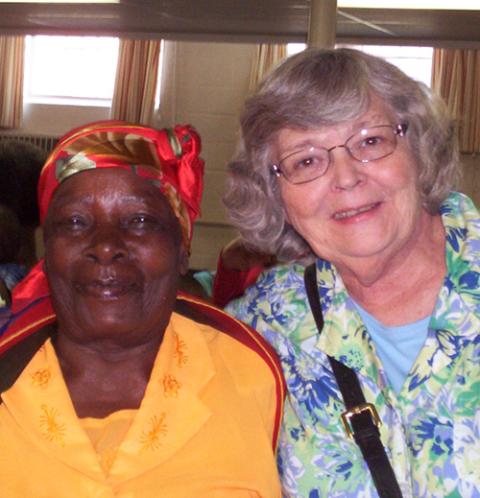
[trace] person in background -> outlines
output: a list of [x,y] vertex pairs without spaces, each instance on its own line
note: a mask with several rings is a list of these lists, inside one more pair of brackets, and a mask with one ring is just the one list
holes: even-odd
[[0,204],[0,279],[2,291],[0,293],[1,298],[0,307],[6,307],[10,305],[10,294],[15,285],[26,275],[27,271],[25,266],[16,263],[21,244],[22,230],[17,217],[9,208]]
[[349,49],[321,50],[311,49],[292,57],[278,67],[245,104],[239,152],[229,166],[230,178],[224,204],[245,241],[258,251],[273,254],[285,264],[264,273],[243,297],[227,306],[229,312],[252,325],[276,348],[282,363],[288,389],[278,460],[284,496],[309,498],[330,497],[479,497],[480,493],[480,214],[469,198],[453,191],[460,175],[454,126],[444,104],[425,87],[382,59]]
[[9,309],[11,298],[11,292],[14,287],[26,274],[28,269],[36,263],[35,231],[39,224],[36,190],[41,168],[46,158],[46,152],[34,145],[26,142],[11,140],[0,140],[0,295],[0,331],[10,317]]
[[0,204],[11,210],[17,218],[20,226],[20,245],[15,260],[17,264],[30,268],[36,263],[35,231],[39,224],[39,217],[36,194],[40,171],[45,161],[47,154],[44,150],[30,143],[16,140],[0,140]]
[[262,272],[276,263],[276,259],[274,256],[253,250],[246,245],[244,240],[240,237],[236,237],[229,242],[221,251],[218,259],[217,268],[214,274],[212,289],[212,302],[216,305],[222,308],[226,306],[232,300],[241,296],[249,286],[253,285]]
[[[198,270],[189,269],[185,274],[180,276],[179,289],[190,295],[199,297],[203,300],[207,301],[211,301],[211,295],[208,291],[197,278],[197,275],[201,272]],[[201,271],[203,274],[204,270]]]
[[12,498],[90,498],[94,496],[158,498],[281,497],[275,458],[276,445],[284,398],[284,385],[280,366],[271,348],[256,332],[203,301],[178,292],[180,276],[187,271],[193,223],[199,213],[203,173],[199,137],[191,126],[178,126],[171,130],[158,130],[115,120],[88,124],[63,136],[44,165],[39,182],[39,204],[45,244],[45,256],[13,291],[12,318],[0,338],[0,495]]

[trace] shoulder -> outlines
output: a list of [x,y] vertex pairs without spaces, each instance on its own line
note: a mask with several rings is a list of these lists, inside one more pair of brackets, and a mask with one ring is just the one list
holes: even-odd
[[175,308],[175,312],[193,321],[202,329],[208,346],[231,356],[231,360],[236,362],[238,358],[249,359],[249,368],[256,368],[256,365],[266,368],[276,383],[283,384],[283,379],[280,363],[274,350],[260,334],[251,327],[207,302],[186,294],[180,293]]
[[299,263],[292,263],[287,265],[277,266],[262,274],[256,284],[248,289],[243,297],[229,304],[226,308],[227,312],[246,322],[256,329],[272,345],[282,358],[286,355],[288,356],[293,342],[298,345],[301,341],[305,334],[305,322],[310,319],[310,311],[304,281],[305,264]]
[[440,208],[440,212],[446,235],[447,245],[447,263],[451,260],[464,260],[469,262],[471,266],[479,269],[480,237],[480,215],[475,205],[466,195],[456,192],[452,192],[442,204]]
[[440,206],[440,212],[444,226],[447,231],[452,230],[456,231],[468,229],[469,232],[474,232],[480,230],[480,213],[472,200],[467,196],[459,192],[451,192],[447,198]]
[[305,266],[298,263],[274,266],[261,274],[255,284],[248,288],[242,297],[230,303],[226,308],[227,312],[250,324],[256,328],[256,319],[260,317],[264,318],[268,321],[277,319],[282,321],[283,312],[293,306],[300,300],[305,293],[303,278]]
[[193,322],[202,335],[212,357],[218,368],[228,373],[229,377],[233,380],[240,392],[248,392],[257,400],[257,404],[269,422],[269,430],[274,448],[276,448],[283,411],[286,389],[285,383],[280,362],[272,347],[252,328],[212,305],[201,300],[182,293],[178,296],[175,313]]

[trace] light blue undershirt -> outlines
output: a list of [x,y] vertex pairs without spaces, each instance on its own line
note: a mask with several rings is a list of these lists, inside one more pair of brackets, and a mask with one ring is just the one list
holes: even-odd
[[420,351],[425,342],[428,332],[428,327],[430,320],[430,316],[415,322],[400,326],[389,327],[384,325],[354,301],[354,303],[365,326],[366,327],[375,346],[388,378],[395,392],[398,394]]

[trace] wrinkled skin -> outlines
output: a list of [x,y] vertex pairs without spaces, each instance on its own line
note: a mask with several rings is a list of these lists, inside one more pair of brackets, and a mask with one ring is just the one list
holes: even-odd
[[179,275],[187,270],[187,255],[182,243],[180,225],[164,196],[154,185],[130,172],[109,168],[88,171],[74,175],[59,187],[50,205],[45,225],[45,267],[58,320],[58,335],[55,345],[66,381],[78,413],[104,414],[119,408],[139,406],[157,352],[174,305]]

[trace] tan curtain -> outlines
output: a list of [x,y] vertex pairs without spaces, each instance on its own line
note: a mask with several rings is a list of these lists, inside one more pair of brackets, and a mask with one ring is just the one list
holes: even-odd
[[23,106],[24,55],[25,40],[23,36],[0,36],[0,128],[18,128],[21,126]]
[[158,74],[161,40],[132,40],[120,39],[119,58],[117,68],[111,114],[112,118],[148,125],[151,124],[154,108]]
[[277,64],[287,57],[287,45],[261,44],[257,46],[252,64],[250,77],[249,90],[254,92],[260,82]]
[[432,76],[432,89],[444,98],[457,123],[459,136],[460,150],[466,153],[480,153],[480,51],[469,49],[434,49]]

